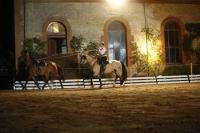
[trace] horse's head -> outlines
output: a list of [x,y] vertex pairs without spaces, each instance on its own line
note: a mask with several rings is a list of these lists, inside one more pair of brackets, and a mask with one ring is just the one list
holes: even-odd
[[86,64],[87,62],[87,57],[88,51],[85,49],[81,49],[80,54],[80,64]]

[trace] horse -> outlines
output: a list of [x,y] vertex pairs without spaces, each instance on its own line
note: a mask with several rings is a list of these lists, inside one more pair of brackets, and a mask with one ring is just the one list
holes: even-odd
[[15,77],[15,81],[18,81],[21,86],[22,86],[22,90],[25,90],[26,88],[26,84],[21,81],[26,81],[26,80],[28,77],[28,72],[24,63],[25,62],[19,62],[17,71]]
[[52,81],[54,79],[58,79],[60,83],[62,89],[63,87],[62,81],[64,81],[64,75],[62,67],[58,64],[52,61],[39,61],[38,65],[39,69],[37,67],[37,71],[35,67],[32,68],[32,72],[30,72],[34,75],[35,73],[39,74],[37,76],[41,77],[45,82],[45,83],[42,88],[43,90],[46,85],[47,83],[49,86],[48,81],[50,80]]
[[[63,89],[63,86],[61,80],[64,81],[64,76],[62,68],[60,65],[52,61],[36,60],[31,57],[28,51],[25,51],[24,57],[24,61],[27,68],[27,73],[28,73],[25,85],[25,87],[29,80],[33,80],[36,85],[37,85],[38,89],[43,89],[46,85],[47,83],[49,86],[48,81],[53,79],[54,78],[58,78],[61,86]],[[42,88],[40,88],[39,83],[38,85],[38,80],[39,78],[43,80],[45,82]]]
[[83,84],[85,89],[86,84],[85,86],[85,80],[90,80],[90,84],[92,88],[94,87],[93,82],[93,73],[89,67],[90,67],[88,63],[86,64],[84,64],[80,63],[80,67],[81,69],[80,73],[82,78],[83,78]]
[[[125,66],[121,61],[115,60],[111,60],[105,65],[104,74],[114,74],[115,76],[114,85],[119,77],[120,80],[120,85],[123,85],[125,80],[127,79],[127,70]],[[89,64],[93,72],[93,77],[98,78],[99,78],[100,86],[101,89],[102,85],[101,78],[102,78],[100,74],[100,65],[97,57],[95,56],[90,55],[86,52],[82,52],[80,55],[81,59],[80,59],[82,64],[90,63]]]

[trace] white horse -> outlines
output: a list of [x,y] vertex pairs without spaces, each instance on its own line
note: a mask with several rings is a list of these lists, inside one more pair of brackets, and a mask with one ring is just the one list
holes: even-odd
[[[123,85],[125,80],[127,79],[127,70],[125,66],[122,62],[115,60],[110,60],[108,64],[105,65],[104,74],[115,74],[115,80],[114,82],[115,84],[118,78],[120,79],[120,85]],[[93,72],[93,77],[98,78],[99,78],[100,86],[101,88],[102,86],[102,85],[100,73],[100,64],[97,62],[99,62],[97,58],[97,57],[90,55],[86,52],[82,52],[80,56],[81,56],[81,63],[84,64],[89,63],[90,66]]]

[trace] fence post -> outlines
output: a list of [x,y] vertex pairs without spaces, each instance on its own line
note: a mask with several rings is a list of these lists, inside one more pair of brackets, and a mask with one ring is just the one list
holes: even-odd
[[190,75],[194,74],[193,73],[193,65],[191,61],[190,66]]
[[156,84],[158,84],[158,80],[156,75],[155,77],[156,81]]
[[189,84],[191,82],[190,77],[190,75],[187,75],[188,80]]

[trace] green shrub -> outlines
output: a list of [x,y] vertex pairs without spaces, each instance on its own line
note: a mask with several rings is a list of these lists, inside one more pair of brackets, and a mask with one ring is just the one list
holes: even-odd
[[185,66],[166,66],[163,72],[162,71],[162,75],[166,76],[171,75],[186,75],[190,74],[190,70],[189,67]]

